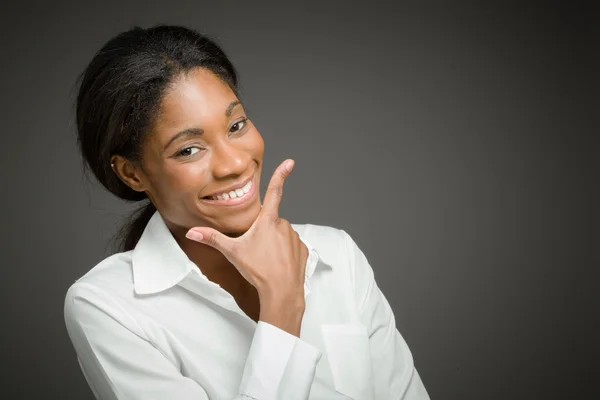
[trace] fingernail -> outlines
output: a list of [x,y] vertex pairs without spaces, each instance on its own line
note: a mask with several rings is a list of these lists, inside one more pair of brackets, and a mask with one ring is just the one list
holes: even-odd
[[291,171],[293,163],[293,161],[288,161],[285,165],[285,167],[288,172]]
[[186,237],[191,240],[198,241],[200,241],[204,238],[203,237],[202,233],[193,230],[189,230],[186,234]]

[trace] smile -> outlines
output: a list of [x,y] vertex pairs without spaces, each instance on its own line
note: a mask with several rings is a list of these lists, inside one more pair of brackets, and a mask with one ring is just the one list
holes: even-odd
[[252,198],[256,192],[254,182],[254,178],[252,178],[242,186],[238,188],[233,189],[227,192],[223,192],[215,195],[209,196],[201,199],[212,204],[229,205],[236,205],[244,203]]

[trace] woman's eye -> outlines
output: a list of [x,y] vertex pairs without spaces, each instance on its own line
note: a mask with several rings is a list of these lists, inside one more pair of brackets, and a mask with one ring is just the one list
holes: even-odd
[[238,132],[242,130],[246,124],[247,119],[246,118],[244,119],[239,121],[235,123],[231,126],[230,132],[233,133]]
[[192,146],[184,148],[177,153],[177,156],[188,157],[190,157],[197,153],[197,152],[201,150],[197,147],[195,146]]

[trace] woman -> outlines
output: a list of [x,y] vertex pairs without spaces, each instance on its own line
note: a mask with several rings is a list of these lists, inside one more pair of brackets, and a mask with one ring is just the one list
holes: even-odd
[[218,45],[195,31],[175,26],[159,26],[148,29],[135,28],[113,38],[96,54],[82,76],[77,102],[78,141],[84,160],[97,179],[113,194],[127,201],[148,201],[125,230],[122,251],[103,260],[69,288],[65,303],[65,321],[84,375],[98,399],[361,399],[428,399],[408,347],[396,328],[392,310],[375,283],[372,269],[361,251],[346,232],[326,226],[292,225],[277,214],[284,183],[295,163],[286,159],[271,176],[262,206],[259,192],[264,144],[259,132],[248,118],[237,95],[235,69]]

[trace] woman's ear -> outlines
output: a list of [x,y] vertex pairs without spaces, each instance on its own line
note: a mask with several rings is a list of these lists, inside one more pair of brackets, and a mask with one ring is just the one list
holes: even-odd
[[142,169],[138,165],[123,157],[118,155],[111,156],[111,167],[119,179],[132,189],[138,192],[145,192],[148,188],[147,179]]

